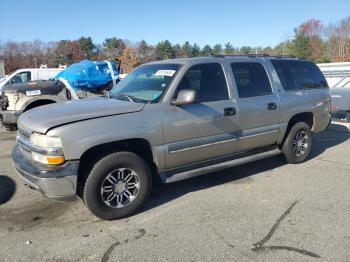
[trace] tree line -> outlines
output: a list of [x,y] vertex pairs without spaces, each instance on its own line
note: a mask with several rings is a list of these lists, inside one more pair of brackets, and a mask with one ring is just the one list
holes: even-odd
[[106,38],[103,43],[99,44],[94,43],[92,37],[82,37],[76,40],[62,40],[55,42],[45,42],[38,40],[27,42],[18,42],[12,41],[0,42],[0,59],[5,61],[5,72],[9,73],[20,68],[33,67],[38,67],[42,64],[46,64],[50,67],[56,67],[60,65],[68,65],[86,59],[98,60],[107,59],[120,60],[122,64],[122,70],[126,73],[136,66],[149,61],[176,58],[203,56],[224,55],[257,54],[280,55],[292,55],[301,58],[309,59],[319,63],[322,62],[329,62],[350,61],[350,15],[336,23],[331,23],[327,25],[322,24],[320,20],[312,19],[306,21],[294,29],[294,33],[293,37],[284,41],[273,47],[260,47],[244,46],[238,47],[230,42],[224,44],[206,45],[202,47],[195,43],[186,42],[182,44],[173,44],[167,40],[161,41],[155,45],[148,44],[144,39],[136,43],[114,37]]

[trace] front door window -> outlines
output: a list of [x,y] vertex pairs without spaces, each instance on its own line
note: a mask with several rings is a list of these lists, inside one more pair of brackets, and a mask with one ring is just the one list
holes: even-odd
[[31,81],[31,73],[29,72],[22,72],[17,74],[11,78],[11,84],[20,83],[25,83]]

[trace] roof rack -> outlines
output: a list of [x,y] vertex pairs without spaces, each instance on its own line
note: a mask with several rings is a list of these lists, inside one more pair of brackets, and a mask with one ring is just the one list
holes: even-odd
[[249,57],[253,58],[260,57],[266,57],[283,58],[289,58],[300,59],[296,57],[291,55],[274,55],[270,56],[269,54],[262,53],[264,54],[247,54],[229,55],[214,55],[215,58],[219,58],[234,57]]

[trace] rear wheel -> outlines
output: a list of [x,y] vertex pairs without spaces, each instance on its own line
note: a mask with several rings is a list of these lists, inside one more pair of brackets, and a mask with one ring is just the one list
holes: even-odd
[[307,159],[309,155],[311,150],[312,140],[312,133],[310,127],[307,123],[303,122],[298,122],[292,127],[284,143],[282,148],[282,152],[284,155],[288,163],[296,164],[303,162]]
[[95,164],[87,178],[84,188],[83,197],[84,203],[93,214],[100,218],[109,220],[116,219],[131,215],[139,209],[145,202],[149,195],[152,184],[152,175],[148,166],[144,160],[135,154],[130,152],[118,152],[106,156],[101,159]]

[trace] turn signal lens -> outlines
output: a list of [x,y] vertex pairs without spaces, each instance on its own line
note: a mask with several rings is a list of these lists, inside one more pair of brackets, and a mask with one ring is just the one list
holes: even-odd
[[62,156],[53,156],[55,157],[49,156],[51,157],[47,156],[47,163],[50,164],[60,164],[64,162],[65,160],[66,159]]
[[33,160],[34,160],[43,164],[52,165],[57,165],[63,163],[65,160],[64,156],[49,156],[41,154],[34,152],[32,152],[32,156]]

